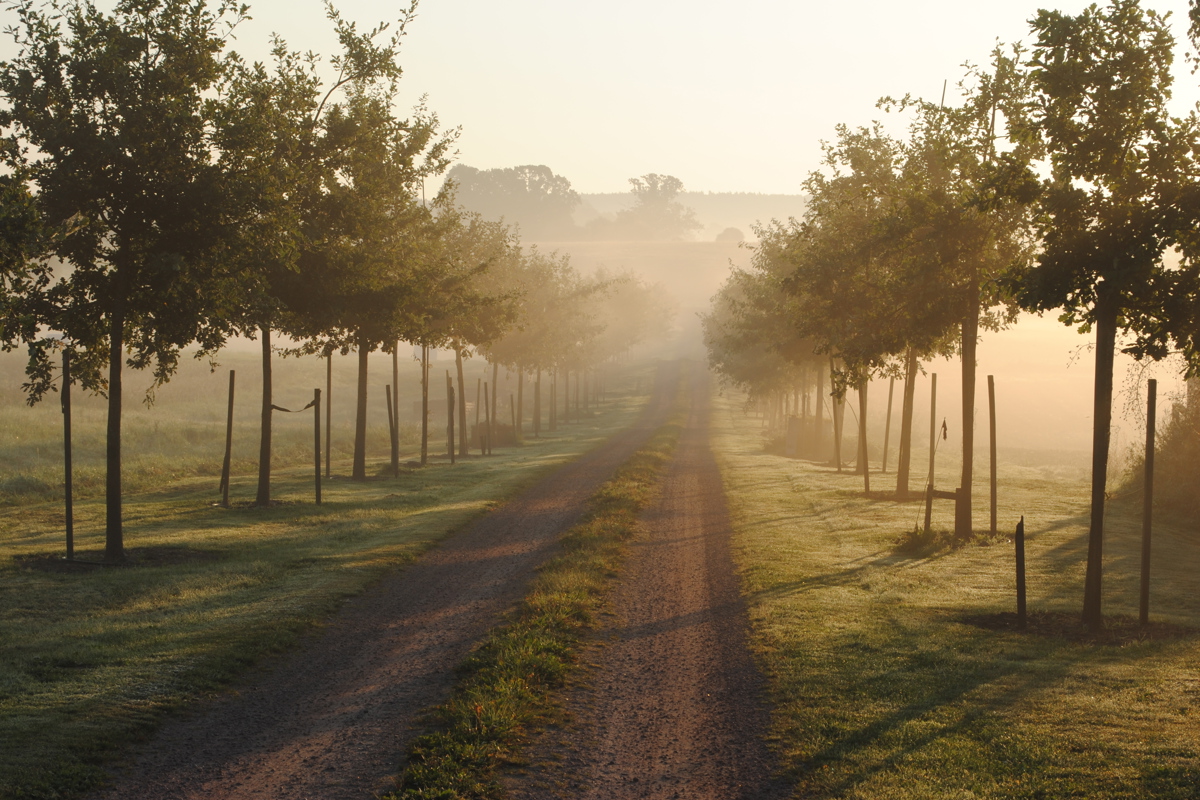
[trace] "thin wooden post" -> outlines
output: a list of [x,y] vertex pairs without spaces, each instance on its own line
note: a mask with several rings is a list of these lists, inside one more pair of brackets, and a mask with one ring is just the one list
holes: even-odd
[[1022,516],[1016,528],[1015,538],[1016,562],[1017,602],[1018,627],[1022,629],[1026,627],[1027,612],[1026,605],[1026,578],[1025,555],[1025,532],[1024,517]]
[[1139,619],[1141,626],[1148,624],[1150,592],[1150,565],[1155,445],[1156,390],[1157,386],[1156,379],[1149,379],[1148,384],[1146,442],[1145,456],[1141,570],[1140,601]]
[[394,346],[392,355],[393,389],[392,401],[390,405],[393,421],[393,436],[392,440],[393,460],[393,472],[398,475],[399,457],[399,378],[398,355],[400,344],[398,340]]
[[482,380],[477,378],[476,416],[475,414],[475,430],[480,439],[480,450],[481,456],[484,452],[483,445],[484,434],[479,430],[480,414],[480,406],[482,398]]
[[885,434],[882,458],[881,472],[886,474],[890,436],[890,427],[892,419],[893,398],[895,377],[889,378],[889,388],[885,426]]
[[490,418],[488,429],[489,453],[491,452],[492,445],[494,441],[495,431],[495,427],[499,425],[498,420],[497,408],[499,400],[498,366],[498,362],[493,364],[492,375],[492,398],[489,406],[490,412]]
[[398,473],[399,455],[398,446],[397,423],[393,407],[393,395],[391,385],[385,385],[385,400],[387,407],[387,413],[389,428],[389,435],[391,454],[391,461],[394,477],[398,477]]
[[448,369],[446,373],[447,389],[447,401],[448,423],[447,427],[448,439],[448,453],[450,457],[451,464],[455,463],[456,450],[455,443],[455,391],[452,379]]
[[428,358],[428,345],[422,345],[421,364],[421,389],[422,393],[421,410],[421,449],[420,462],[423,467],[427,464],[428,454],[428,432],[429,410],[428,401],[429,397],[428,384],[429,375]]
[[516,409],[516,400],[513,394],[510,391],[510,416],[512,421],[512,425],[514,440],[514,444],[517,440]]
[[331,478],[331,419],[332,371],[332,360],[333,350],[331,347],[326,353],[327,367],[325,401],[325,478]]
[[932,487],[934,483],[935,460],[937,432],[936,413],[936,402],[937,374],[932,372],[931,379],[930,436],[929,470],[927,484]]
[[61,398],[64,427],[64,478],[65,512],[66,556],[67,561],[74,561],[73,506],[73,473],[70,387],[71,383],[69,351],[64,349],[62,372],[62,394]]
[[924,521],[924,533],[929,534],[931,527],[932,506],[933,496],[933,484],[927,484],[926,491],[926,497]]
[[988,375],[989,422],[990,434],[990,531],[994,536],[997,531],[997,500],[998,496],[997,469],[997,441],[994,375]]
[[869,379],[864,379],[858,388],[859,406],[859,445],[858,449],[860,466],[864,479],[864,493],[869,495],[870,489],[869,464],[869,454],[867,438],[867,426],[868,392]]
[[235,386],[235,370],[230,370],[229,378],[228,397],[227,426],[224,457],[223,461],[221,483],[222,499],[221,504],[224,508],[229,508],[229,497],[231,462],[231,456]]
[[321,467],[321,391],[319,388],[314,390],[313,404],[314,408],[314,461],[315,483],[315,504],[320,506],[322,502],[321,485],[322,472]]
[[483,432],[481,435],[481,453],[487,455],[491,455],[491,408],[488,383],[484,382],[483,386],[484,408],[485,420]]

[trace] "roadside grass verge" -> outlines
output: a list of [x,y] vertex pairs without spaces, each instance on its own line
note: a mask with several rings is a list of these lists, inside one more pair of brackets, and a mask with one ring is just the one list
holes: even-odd
[[459,678],[449,700],[429,712],[430,731],[411,742],[397,791],[387,796],[393,800],[427,800],[433,798],[497,798],[505,795],[496,775],[502,766],[513,761],[532,732],[552,721],[558,708],[556,694],[576,665],[585,632],[594,626],[627,551],[626,543],[636,531],[639,513],[657,495],[660,477],[676,446],[682,429],[682,412],[677,412],[590,500],[586,518],[563,535],[560,554],[541,566],[526,597],[501,626],[491,633],[459,669]]
[[[606,402],[597,414],[514,448],[497,449],[495,456],[464,458],[453,466],[441,459],[392,479],[386,462],[374,461],[375,477],[365,482],[325,481],[322,506],[312,504],[311,466],[277,471],[273,487],[279,506],[215,508],[216,486],[211,478],[181,480],[157,492],[126,496],[126,542],[134,566],[119,568],[66,567],[63,561],[62,509],[58,503],[28,505],[0,513],[0,787],[0,798],[59,798],[75,796],[103,782],[106,764],[122,754],[126,745],[149,737],[164,714],[216,690],[265,655],[282,651],[381,576],[412,560],[431,544],[570,459],[588,451],[634,420],[646,397],[627,395]],[[76,556],[96,558],[103,547],[103,501],[98,498],[76,504]],[[253,498],[254,476],[234,477],[233,498]]]
[[[745,417],[736,398],[720,397],[713,415],[714,440],[735,527],[735,554],[750,612],[756,656],[768,678],[773,706],[772,742],[784,772],[796,781],[795,797],[876,800],[958,798],[1200,798],[1200,541],[1193,527],[1161,521],[1155,527],[1151,627],[1137,627],[1140,509],[1114,501],[1106,521],[1104,590],[1109,629],[1099,636],[1088,636],[1079,623],[1086,553],[1089,489],[1086,472],[1002,463],[998,538],[980,536],[962,547],[945,546],[953,515],[948,502],[935,505],[935,537],[915,542],[912,527],[923,515],[923,503],[862,497],[860,476],[764,453],[758,420]],[[1011,534],[1021,514],[1026,517],[1030,628],[1015,629],[1014,553]],[[987,478],[976,488],[976,524],[987,527]],[[942,485],[953,485],[955,464],[947,457],[939,470]],[[894,477],[874,475],[873,489],[884,489]]]

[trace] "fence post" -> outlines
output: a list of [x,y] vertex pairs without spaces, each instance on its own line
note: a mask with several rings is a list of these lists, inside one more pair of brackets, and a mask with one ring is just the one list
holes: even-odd
[[314,389],[313,405],[314,409],[314,461],[315,483],[315,504],[320,506],[322,502],[321,487],[322,472],[321,457],[321,389]]
[[71,408],[70,386],[71,384],[69,351],[64,350],[62,372],[62,410],[64,422],[64,471],[66,558],[69,562],[74,560],[73,512],[73,504]]
[[1022,516],[1016,528],[1015,536],[1016,564],[1017,602],[1018,627],[1023,630],[1026,626],[1027,615],[1026,602],[1025,534],[1024,516]]
[[385,399],[387,406],[387,413],[389,428],[389,438],[392,468],[393,468],[394,477],[398,477],[399,452],[398,447],[398,440],[397,421],[394,416],[392,387],[389,385],[385,385]]
[[1152,515],[1155,442],[1156,392],[1156,379],[1150,379],[1148,384],[1146,442],[1145,457],[1141,575],[1139,620],[1141,625],[1148,624],[1150,589],[1151,525]]
[[235,370],[230,370],[229,378],[228,397],[227,426],[224,457],[223,461],[221,483],[222,499],[221,504],[224,508],[229,508],[229,491],[231,464],[231,453],[235,387]]
[[990,532],[994,535],[997,531],[997,442],[994,376],[987,375],[990,419]]

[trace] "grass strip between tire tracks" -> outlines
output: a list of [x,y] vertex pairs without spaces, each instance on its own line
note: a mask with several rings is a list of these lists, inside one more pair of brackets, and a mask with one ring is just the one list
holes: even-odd
[[493,631],[459,668],[460,676],[449,700],[430,712],[431,731],[415,739],[409,747],[407,764],[391,800],[493,798],[504,794],[495,776],[499,767],[513,759],[530,732],[551,719],[555,710],[555,693],[575,667],[584,632],[593,626],[626,553],[626,543],[636,532],[639,514],[658,494],[662,474],[677,445],[683,425],[683,411],[676,411],[591,499],[585,519],[567,531],[560,541],[561,553],[542,566],[527,595],[502,626]]

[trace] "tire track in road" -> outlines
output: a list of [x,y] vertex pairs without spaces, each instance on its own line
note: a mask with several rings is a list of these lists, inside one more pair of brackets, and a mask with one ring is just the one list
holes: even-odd
[[646,514],[613,597],[614,620],[599,631],[601,643],[587,655],[595,666],[566,703],[573,722],[555,735],[568,741],[565,745],[546,744],[532,749],[535,766],[507,781],[513,797],[523,800],[570,797],[585,800],[701,800],[764,799],[787,796],[789,789],[771,777],[774,762],[764,742],[770,715],[762,698],[764,683],[747,648],[748,623],[730,551],[731,528],[719,472],[708,442],[709,375],[699,368],[691,386],[692,407],[674,458],[663,479],[661,497]]
[[639,422],[434,547],[415,562],[348,602],[321,630],[295,650],[256,669],[229,691],[185,716],[168,721],[115,778],[112,786],[92,797],[109,799],[304,800],[360,800],[390,789],[419,713],[447,697],[455,667],[524,593],[536,567],[553,553],[560,533],[579,521],[587,501],[666,419],[677,386],[678,364],[660,367],[654,397]]

